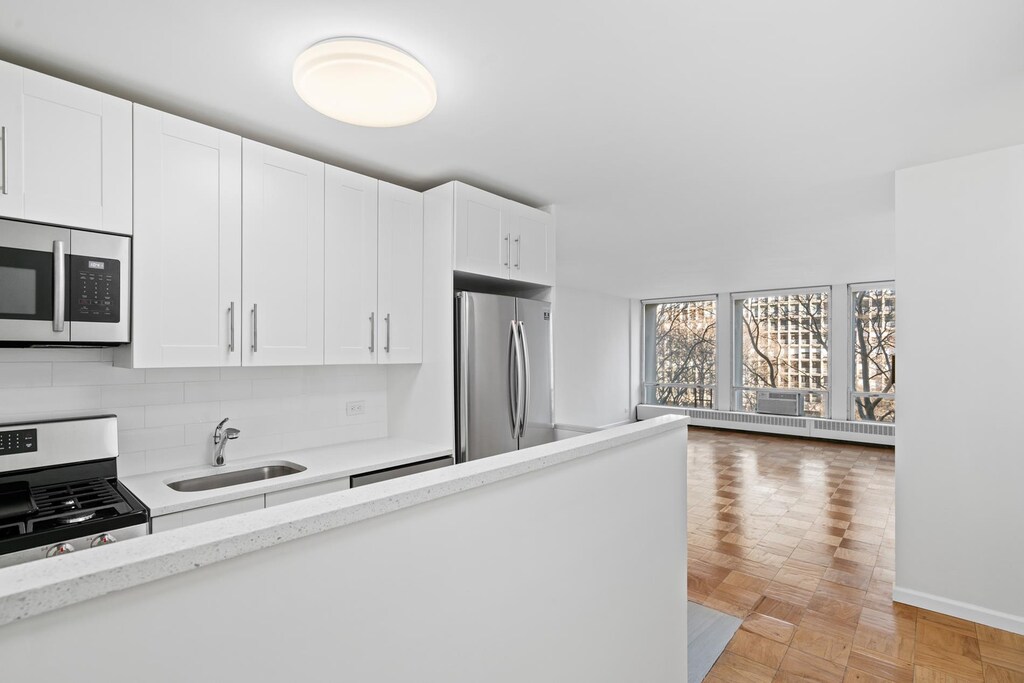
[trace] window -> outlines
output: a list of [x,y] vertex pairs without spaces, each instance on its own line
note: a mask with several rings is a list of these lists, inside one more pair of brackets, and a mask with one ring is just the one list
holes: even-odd
[[645,338],[644,403],[710,408],[715,408],[716,368],[716,300],[712,297],[645,304]]
[[895,388],[896,292],[892,282],[850,286],[852,380],[850,396],[850,419],[880,422],[895,422]]
[[824,290],[767,293],[737,297],[734,301],[735,311],[736,356],[734,377],[735,407],[752,412],[757,408],[758,394],[769,388],[780,390],[772,393],[796,394],[802,397],[804,414],[828,418],[829,293]]

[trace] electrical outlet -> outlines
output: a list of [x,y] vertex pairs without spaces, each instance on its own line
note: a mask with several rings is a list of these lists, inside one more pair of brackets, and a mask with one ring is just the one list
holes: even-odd
[[358,401],[351,401],[346,403],[346,416],[357,416],[365,414],[365,401],[360,400]]

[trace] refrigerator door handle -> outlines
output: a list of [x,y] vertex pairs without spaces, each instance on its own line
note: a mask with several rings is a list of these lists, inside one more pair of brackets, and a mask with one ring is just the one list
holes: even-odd
[[522,438],[525,434],[530,405],[531,384],[530,379],[531,370],[530,365],[530,357],[525,332],[525,327],[523,321],[518,321],[518,329],[523,365],[522,377],[523,377],[521,394],[522,406],[520,413],[520,424],[518,436]]
[[459,429],[458,440],[457,462],[468,462],[468,425],[469,417],[468,382],[469,349],[468,312],[469,304],[468,297],[460,293],[458,297],[458,316],[457,320],[459,340],[458,377],[459,408],[458,425]]
[[514,440],[517,436],[519,429],[518,417],[519,397],[520,390],[519,383],[519,368],[521,364],[518,346],[518,335],[516,321],[510,322],[508,348],[508,389],[509,415],[511,436]]

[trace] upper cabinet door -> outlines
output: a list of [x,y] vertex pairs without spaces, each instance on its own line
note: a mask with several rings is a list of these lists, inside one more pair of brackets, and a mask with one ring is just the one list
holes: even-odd
[[242,341],[241,238],[242,143],[241,137],[135,104],[134,119],[134,178],[135,200],[133,340],[131,350],[133,367],[188,367],[240,365]]
[[324,163],[245,139],[243,143],[243,288],[245,344],[243,355],[243,365],[321,365],[324,360]]
[[454,250],[455,270],[463,272],[507,279],[509,275],[509,259],[511,247],[509,233],[507,200],[479,189],[460,183],[455,183],[455,227]]
[[128,235],[132,234],[132,105],[127,101],[10,64],[0,63],[0,172],[0,214],[10,217]]
[[378,185],[379,210],[378,231],[378,339],[379,346],[378,363],[422,363],[423,269],[423,202],[421,193],[381,181]]
[[375,363],[380,345],[376,339],[378,224],[378,180],[331,166],[325,167],[325,249],[324,364],[360,364]]
[[511,279],[543,285],[553,286],[555,282],[554,236],[553,219],[549,213],[519,204],[510,201],[510,231],[512,244],[510,269]]

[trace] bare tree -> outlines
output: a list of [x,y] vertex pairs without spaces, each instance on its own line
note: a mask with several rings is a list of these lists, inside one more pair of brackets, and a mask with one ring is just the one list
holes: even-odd
[[[742,386],[755,388],[764,387],[828,391],[828,315],[829,295],[818,293],[757,297],[743,300],[740,307],[742,326]],[[810,414],[821,413],[820,394],[808,394],[805,408]],[[745,392],[743,396],[744,405],[751,409],[755,400],[754,394]]]
[[[716,318],[714,301],[693,301],[689,302],[675,302],[655,305],[653,326],[655,367],[653,373],[655,401],[662,404],[710,407],[714,405],[714,385],[716,381]],[[694,385],[689,387],[667,386],[674,384]]]
[[[854,331],[854,391],[893,395],[895,387],[895,291],[891,289],[855,290],[852,299]],[[894,422],[895,418],[895,402],[892,396],[864,396],[855,398],[856,416],[862,420]]]

